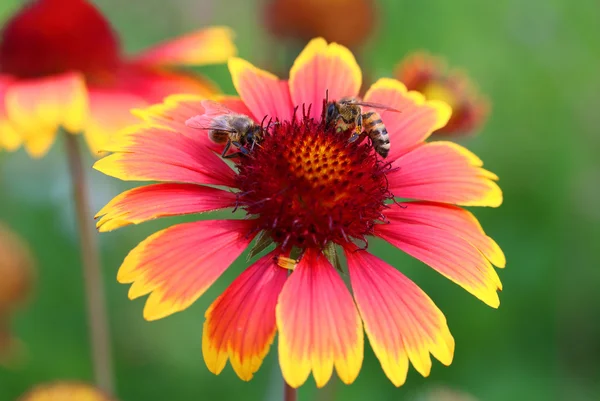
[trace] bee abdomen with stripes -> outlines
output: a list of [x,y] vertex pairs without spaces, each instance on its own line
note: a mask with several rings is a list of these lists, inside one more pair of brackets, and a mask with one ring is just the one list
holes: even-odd
[[365,132],[371,140],[375,151],[384,158],[389,154],[390,148],[390,144],[389,135],[379,113],[371,111],[362,115],[363,128]]

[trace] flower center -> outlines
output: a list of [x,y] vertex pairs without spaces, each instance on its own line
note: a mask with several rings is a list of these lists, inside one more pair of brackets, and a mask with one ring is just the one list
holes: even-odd
[[83,0],[37,0],[24,8],[9,21],[3,29],[0,46],[0,72],[22,78],[36,78],[73,71],[81,71],[88,80],[103,81],[119,64],[119,44],[108,22],[94,6]]
[[387,188],[386,172],[388,168],[377,156],[369,141],[348,143],[349,132],[335,133],[335,127],[326,128],[323,122],[307,117],[272,125],[265,134],[263,141],[252,150],[250,155],[239,159],[237,181],[241,191],[237,203],[250,215],[257,218],[258,228],[269,232],[273,240],[285,250],[294,247],[303,249],[313,247],[320,248],[331,242],[342,243],[355,239],[366,241],[365,236],[371,234],[377,221],[383,219],[382,210],[385,206],[384,201],[392,198]]

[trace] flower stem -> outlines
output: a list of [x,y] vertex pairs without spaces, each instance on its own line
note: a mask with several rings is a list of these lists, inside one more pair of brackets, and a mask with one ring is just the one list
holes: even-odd
[[87,310],[89,336],[95,380],[97,386],[101,389],[110,394],[114,393],[112,358],[109,336],[108,321],[98,247],[95,228],[92,223],[87,187],[82,158],[77,136],[66,133],[65,140],[73,191],[77,219],[79,230]]
[[284,401],[297,401],[297,389],[294,388],[290,386],[284,380]]

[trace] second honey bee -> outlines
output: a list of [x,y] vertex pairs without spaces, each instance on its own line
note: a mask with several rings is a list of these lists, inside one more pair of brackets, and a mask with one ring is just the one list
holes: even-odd
[[[188,127],[208,130],[208,135],[210,140],[218,144],[226,144],[221,155],[224,158],[230,158],[237,157],[241,155],[248,155],[255,145],[259,144],[264,139],[264,130],[262,126],[257,124],[247,115],[235,113],[217,102],[206,100],[201,103],[205,110],[205,114],[187,119],[186,124]],[[228,154],[232,145],[236,147],[239,151]]]
[[343,98],[338,101],[333,101],[327,102],[326,117],[326,125],[335,124],[337,132],[344,132],[352,129],[352,134],[349,139],[351,143],[362,137],[363,133],[371,139],[375,151],[384,158],[389,154],[390,146],[389,135],[380,115],[374,110],[363,113],[362,106],[389,111],[399,112],[387,106],[375,103],[363,102],[355,98],[347,97],[349,98]]

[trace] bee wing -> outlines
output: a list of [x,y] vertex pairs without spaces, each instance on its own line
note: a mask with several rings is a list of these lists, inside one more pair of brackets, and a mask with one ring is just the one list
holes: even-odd
[[359,101],[354,101],[353,104],[360,105],[360,106],[369,107],[386,111],[396,112],[400,112],[400,110],[393,108],[383,104],[367,102]]
[[231,110],[224,106],[212,100],[203,100],[201,103],[205,110],[204,114],[195,116],[188,119],[185,123],[189,128],[204,129],[210,129],[227,131],[231,131],[230,127],[225,125],[225,121],[216,117],[233,113]]
[[211,130],[232,133],[236,132],[230,128],[231,127],[220,120],[215,120],[212,118],[205,115],[190,118],[186,121],[186,125],[189,127],[201,130]]
[[206,114],[190,117],[185,123],[186,126],[191,128],[208,130],[213,129],[220,129],[215,126],[218,124],[213,123],[215,117]]
[[215,101],[211,100],[204,100],[201,102],[202,108],[203,106],[205,110],[205,114],[216,116],[216,115],[231,114],[234,112],[225,106]]

